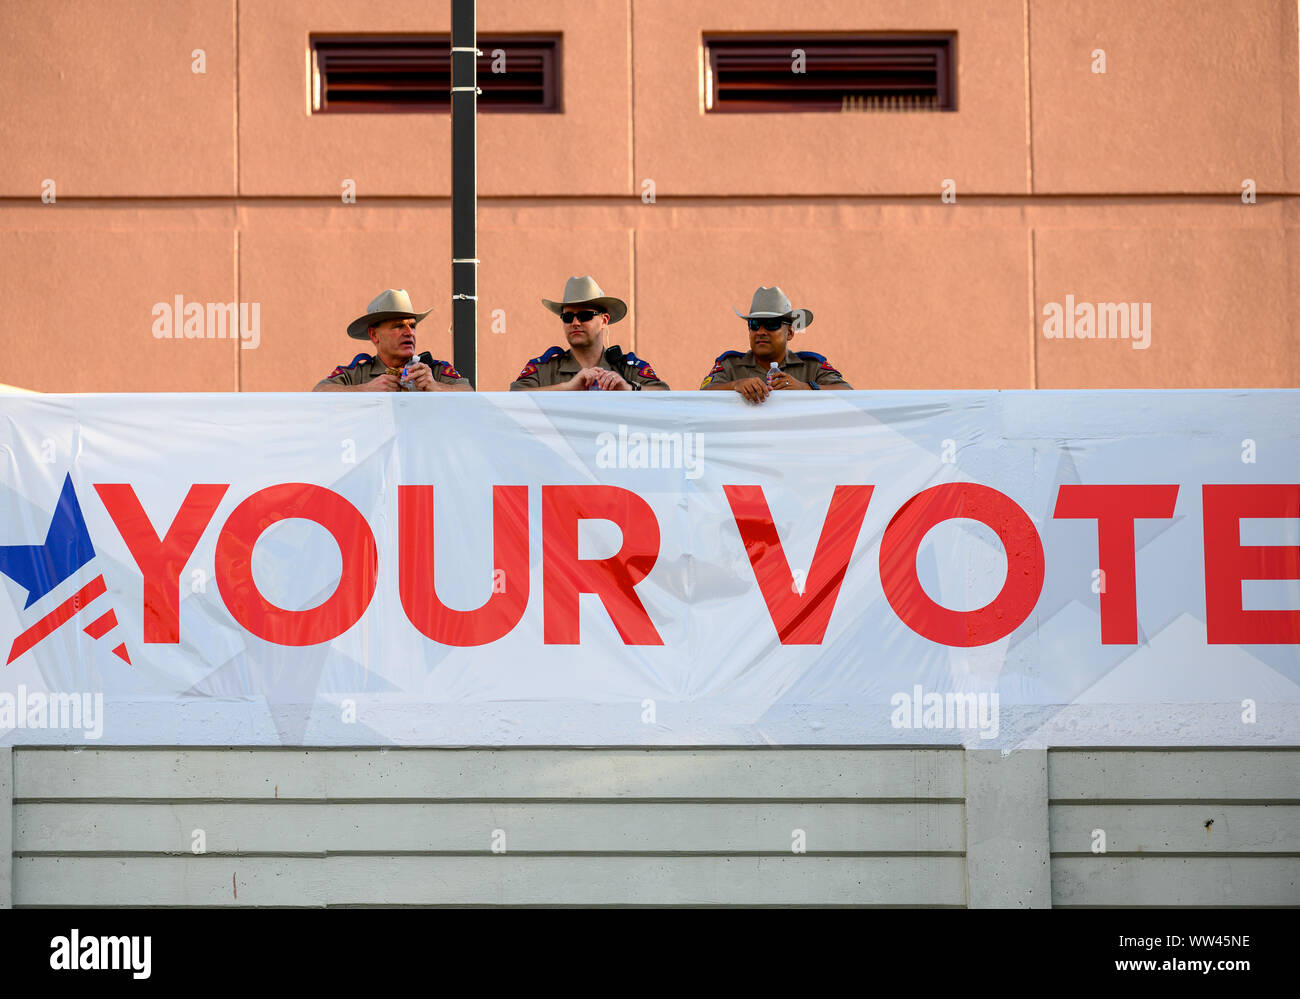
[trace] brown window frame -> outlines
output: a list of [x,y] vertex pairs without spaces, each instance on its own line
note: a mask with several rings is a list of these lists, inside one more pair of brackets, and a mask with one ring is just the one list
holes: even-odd
[[[309,38],[309,109],[312,114],[423,113],[450,114],[450,33],[375,34],[345,34],[313,33]],[[494,34],[478,38],[478,49],[484,54],[478,57],[478,110],[483,113],[563,113],[562,83],[562,33]],[[438,76],[437,84],[424,89],[437,93],[444,70],[446,79],[445,99],[427,100],[380,99],[372,101],[330,100],[329,74],[341,68],[330,64],[338,59],[365,55],[366,47],[375,45],[388,48],[388,55],[429,61],[428,74]],[[493,82],[502,76],[491,72],[492,51],[498,48],[507,49],[507,75],[511,55],[536,55],[541,57],[541,103],[514,101],[498,102],[493,96]],[[384,53],[376,47],[374,56],[377,60]]]
[[[704,53],[704,111],[711,114],[794,112],[808,113],[877,110],[920,111],[956,111],[957,32],[895,33],[781,33],[747,34],[708,32],[701,37]],[[934,59],[933,83],[883,82],[844,83],[844,91],[860,91],[857,96],[845,92],[838,98],[812,95],[813,90],[831,90],[831,86],[813,87],[817,80],[797,81],[789,70],[792,49],[805,49],[809,68],[813,67],[816,55],[842,62],[852,54],[839,50],[876,48],[866,58],[885,63],[889,58]],[[748,57],[760,64],[755,73],[765,72],[760,63],[767,59],[774,67],[784,65],[783,76],[767,86],[759,79],[747,89],[770,90],[772,97],[755,100],[737,100],[720,92],[737,89],[736,68],[724,64],[738,57]],[[926,73],[923,63],[919,69],[897,68],[898,73]],[[799,90],[810,91],[806,99],[797,97]],[[845,67],[841,75],[851,75],[853,67]],[[916,91],[931,92],[921,96]]]

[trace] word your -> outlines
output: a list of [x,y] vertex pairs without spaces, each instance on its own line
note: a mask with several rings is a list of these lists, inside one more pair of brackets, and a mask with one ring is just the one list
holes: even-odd
[[599,449],[596,458],[597,467],[605,469],[616,468],[623,469],[662,468],[685,469],[685,479],[696,480],[703,474],[702,457],[703,446],[702,435],[698,433],[629,432],[627,425],[619,424],[617,436],[607,431],[597,435],[596,442]]
[[103,735],[103,693],[45,693],[37,691],[28,692],[25,685],[19,684],[16,694],[0,690],[0,732],[16,729],[84,729],[84,739],[97,740]]
[[79,930],[72,929],[69,936],[57,936],[51,939],[50,967],[54,970],[131,970],[133,978],[139,980],[148,979],[151,974],[151,936],[80,936]]
[[[362,512],[339,493],[321,485],[295,482],[268,485],[238,500],[222,523],[212,523],[230,484],[194,483],[174,514],[166,503],[147,511],[130,482],[97,483],[94,489],[138,568],[144,644],[180,643],[180,583],[204,533],[215,532],[215,563],[201,567],[215,582],[228,612],[245,630],[274,645],[307,646],[331,641],[360,621],[386,573],[379,571],[379,541]],[[625,645],[664,644],[635,587],[654,570],[661,548],[661,526],[651,503],[632,490],[601,484],[491,485],[492,571],[501,570],[510,584],[472,611],[447,607],[437,593],[433,485],[397,485],[396,535],[406,541],[395,550],[398,598],[408,620],[426,639],[465,648],[497,641],[518,625],[530,600],[530,566],[540,566],[544,645],[579,644],[579,595],[597,593]],[[1042,589],[1048,558],[1030,515],[1008,495],[978,483],[950,482],[928,487],[895,509],[880,509],[879,580],[886,600],[903,624],[930,641],[957,649],[987,645],[1008,635],[1030,618]],[[847,573],[867,571],[866,564],[850,564],[875,487],[853,482],[835,486],[803,588],[797,586],[762,485],[722,485],[734,523],[781,645],[821,645]],[[1233,484],[1201,486],[1206,630],[1208,644],[1295,644],[1300,642],[1300,610],[1251,610],[1242,607],[1242,579],[1300,577],[1291,547],[1242,547],[1238,523],[1244,518],[1287,518],[1300,506],[1300,484]],[[1178,484],[1062,484],[1052,517],[1092,521],[1107,589],[1098,596],[1102,645],[1138,644],[1134,520],[1173,518]],[[917,576],[917,557],[923,538],[936,525],[953,518],[980,520],[999,538],[1008,562],[1002,589],[986,606],[957,611],[932,601]],[[316,607],[299,611],[278,607],[262,595],[252,574],[253,550],[261,534],[280,519],[313,520],[330,534],[342,560],[335,592]],[[585,520],[609,520],[622,531],[622,547],[606,559],[580,557],[579,524]],[[540,491],[540,559],[530,559],[530,495]],[[729,530],[729,524],[712,522],[701,529]]]
[[260,303],[214,303],[184,302],[182,295],[176,294],[172,302],[159,302],[154,304],[151,313],[154,318],[152,329],[153,337],[159,339],[241,339],[241,349],[256,349],[260,343]]
[[1074,295],[1067,295],[1064,307],[1059,303],[1049,302],[1043,307],[1043,336],[1049,339],[1131,339],[1133,349],[1146,349],[1150,346],[1151,324],[1151,303],[1093,303],[1082,302],[1075,305]]
[[999,731],[999,693],[973,692],[924,693],[921,685],[915,685],[910,696],[902,691],[891,696],[891,724],[894,728],[957,729],[978,728],[981,740],[997,738]]

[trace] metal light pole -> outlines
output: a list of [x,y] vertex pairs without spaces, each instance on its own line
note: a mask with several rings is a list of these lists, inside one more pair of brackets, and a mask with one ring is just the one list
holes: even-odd
[[476,144],[477,82],[476,0],[451,0],[452,241],[452,304],[454,367],[477,388],[477,280],[476,213],[477,209]]

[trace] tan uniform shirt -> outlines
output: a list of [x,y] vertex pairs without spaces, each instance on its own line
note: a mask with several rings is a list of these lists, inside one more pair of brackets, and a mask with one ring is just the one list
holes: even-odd
[[[328,384],[351,386],[363,384],[381,376],[390,370],[377,357],[363,353],[355,356],[348,366],[337,366],[332,373],[317,384],[316,388]],[[434,359],[427,351],[418,355],[419,360],[430,367],[434,380],[447,384],[469,384],[468,380],[459,374],[450,362]],[[405,390],[415,390],[413,386],[408,386]],[[401,368],[393,369],[400,375]]]
[[[511,391],[545,387],[568,381],[581,370],[581,365],[571,352],[554,345],[542,355],[530,360],[509,387]],[[617,372],[626,380],[635,386],[669,389],[667,383],[661,380],[650,365],[629,352],[623,355],[624,361]],[[603,353],[598,367],[608,370],[615,370]]]
[[[787,350],[783,361],[779,363],[779,370],[800,381],[821,386],[833,384],[841,384],[848,388],[853,388],[824,356],[810,351],[795,352]],[[715,364],[699,387],[703,389],[715,383],[727,383],[750,377],[766,378],[770,366],[757,360],[751,350],[744,353],[732,350],[724,352],[716,359]]]

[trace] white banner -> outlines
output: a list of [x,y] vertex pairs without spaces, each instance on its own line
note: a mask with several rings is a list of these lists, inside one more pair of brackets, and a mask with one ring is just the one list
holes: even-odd
[[0,742],[37,744],[344,745],[964,744],[978,746],[1297,744],[1300,733],[1300,393],[1290,391],[857,393],[780,393],[756,408],[732,393],[0,396],[0,575]]

